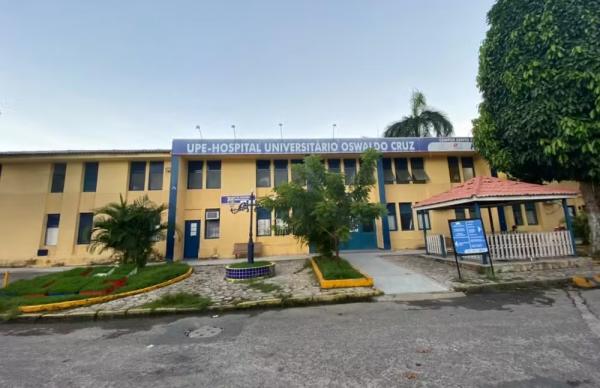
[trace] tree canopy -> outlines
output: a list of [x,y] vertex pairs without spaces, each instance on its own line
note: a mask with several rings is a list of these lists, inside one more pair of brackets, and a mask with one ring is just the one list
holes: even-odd
[[411,96],[411,116],[404,116],[401,120],[390,125],[384,133],[384,137],[427,137],[433,134],[438,137],[445,136],[449,136],[453,134],[453,126],[444,113],[435,110],[427,106],[426,100],[424,94],[416,89]]
[[305,158],[304,163],[293,166],[293,175],[296,179],[274,188],[274,195],[259,199],[259,207],[278,211],[287,227],[298,240],[306,244],[313,244],[321,255],[328,257],[339,256],[339,245],[350,238],[350,231],[357,223],[371,221],[386,214],[386,209],[382,204],[369,202],[369,195],[376,181],[375,176],[376,164],[381,155],[371,148],[360,157],[360,167],[349,186],[345,186],[345,178],[343,174],[327,171],[319,156],[313,155]]
[[119,202],[111,203],[99,209],[95,213],[94,225],[91,243],[89,249],[101,253],[107,250],[111,251],[113,256],[117,258],[123,263],[133,262],[139,267],[144,267],[149,257],[156,253],[153,247],[156,242],[165,239],[166,223],[161,222],[161,216],[166,208],[164,205],[157,205],[150,201],[146,195],[129,204],[121,196]]
[[597,183],[600,176],[600,0],[498,0],[488,14],[489,30],[481,47],[478,80],[483,99],[479,109],[479,116],[474,122],[474,142],[477,149],[495,168],[517,178],[529,181],[576,180],[580,182],[590,219],[598,228],[598,192]]

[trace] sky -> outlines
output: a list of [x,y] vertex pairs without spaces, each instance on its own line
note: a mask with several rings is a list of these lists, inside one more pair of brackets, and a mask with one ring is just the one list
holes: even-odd
[[331,138],[334,123],[336,137],[379,137],[388,125],[408,114],[410,94],[417,88],[425,94],[429,105],[447,114],[458,136],[469,136],[481,97],[476,84],[479,48],[487,30],[486,15],[493,2],[489,0],[402,0],[352,1],[348,0],[160,1],[60,1],[0,0],[0,151],[86,149],[167,149],[173,138],[200,138],[199,125],[204,139],[233,138],[232,124],[236,126],[236,138],[280,138],[279,123],[283,123],[283,138]]

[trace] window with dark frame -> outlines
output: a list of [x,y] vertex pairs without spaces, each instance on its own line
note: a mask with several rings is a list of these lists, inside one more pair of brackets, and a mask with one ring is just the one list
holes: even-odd
[[84,162],[84,173],[83,188],[83,192],[96,192],[97,188],[98,170],[99,162]]
[[141,162],[138,161],[130,163],[129,191],[142,191],[145,189],[146,161]]
[[455,214],[455,219],[459,220],[463,220],[466,219],[466,209],[464,208],[456,208],[455,210],[454,208]]
[[149,167],[149,175],[148,190],[162,190],[163,185],[163,181],[164,161],[151,161]]
[[460,183],[461,181],[460,169],[459,164],[459,158],[450,156],[447,159],[448,163],[450,182],[455,183]]
[[188,161],[187,182],[187,189],[202,189],[203,171],[203,161]]
[[328,162],[328,171],[332,173],[341,173],[341,166],[340,159],[329,159]]
[[256,160],[256,187],[271,187],[271,164],[270,160]]
[[513,216],[515,224],[516,225],[523,225],[523,216],[521,206],[520,204],[514,204],[510,207],[512,207]]
[[535,202],[525,202],[525,213],[528,225],[538,225],[537,209],[536,206]]
[[303,164],[303,160],[299,159],[295,159],[291,160],[291,179],[294,183],[302,185],[306,185],[306,182],[302,180],[298,173],[294,171],[296,170],[293,166]]
[[64,190],[65,179],[66,173],[66,163],[53,163],[53,170],[51,186],[51,193],[62,193]]
[[421,230],[425,229],[426,230],[430,230],[431,228],[429,211],[425,211],[423,212],[418,212],[417,215],[418,225],[418,229]]
[[461,157],[463,175],[464,181],[467,181],[472,178],[475,177],[474,162],[472,157]]
[[572,205],[570,205],[566,207],[571,218],[572,218],[576,217],[577,213],[576,211],[576,207]]
[[413,183],[426,183],[429,179],[429,178],[425,171],[424,164],[424,158],[410,158],[411,165],[412,179]]
[[276,188],[283,184],[288,183],[288,176],[289,178],[288,169],[288,160],[274,160],[274,184]]
[[396,182],[400,184],[408,184],[411,180],[411,176],[408,169],[408,158],[394,158],[396,174]]
[[395,178],[394,173],[392,167],[392,160],[389,158],[383,158],[382,161],[383,172],[384,182],[386,184],[391,184],[395,183]]
[[387,216],[389,228],[390,231],[397,231],[398,229],[396,212],[396,208],[395,203],[389,203],[386,205],[387,209]]
[[82,245],[90,243],[91,239],[93,224],[93,213],[80,213],[79,216],[78,231],[77,240],[77,244]]
[[271,236],[271,213],[268,209],[262,208],[256,208],[256,221],[257,223],[256,228],[257,232],[257,236]]
[[280,236],[289,235],[290,233],[289,229],[284,217],[288,215],[289,215],[289,211],[285,209],[278,209],[276,210],[275,211],[275,234],[276,236]]
[[[205,209],[205,239],[218,239],[220,236],[220,209]],[[218,217],[213,217],[214,213],[218,215]]]
[[211,160],[207,161],[206,186],[207,189],[217,189],[221,188],[221,167],[222,169],[221,161],[217,160]]
[[412,205],[411,203],[399,203],[400,213],[400,222],[401,230],[405,231],[410,230],[414,230],[413,218]]
[[45,246],[53,246],[57,245],[58,239],[59,226],[60,218],[60,214],[48,214],[47,217],[46,227],[45,240]]
[[344,159],[344,171],[345,183],[346,185],[350,185],[354,184],[355,177],[357,172],[356,161],[355,159]]

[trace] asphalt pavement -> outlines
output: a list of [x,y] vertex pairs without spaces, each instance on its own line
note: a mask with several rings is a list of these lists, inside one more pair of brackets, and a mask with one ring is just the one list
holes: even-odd
[[600,335],[598,331],[600,307],[600,290],[576,291],[553,290],[497,294],[484,294],[434,301],[361,303],[227,314],[218,316],[181,316],[89,322],[0,323],[0,386],[7,387],[386,387],[394,386],[465,387],[600,387]]

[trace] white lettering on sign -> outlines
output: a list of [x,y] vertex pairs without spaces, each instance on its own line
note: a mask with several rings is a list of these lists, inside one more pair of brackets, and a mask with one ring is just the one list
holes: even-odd
[[195,154],[308,154],[314,153],[319,154],[335,153],[339,152],[348,153],[361,153],[370,148],[383,152],[433,152],[473,150],[472,138],[384,138],[374,139],[293,139],[271,140],[266,139],[242,140],[174,140],[172,152],[174,155]]

